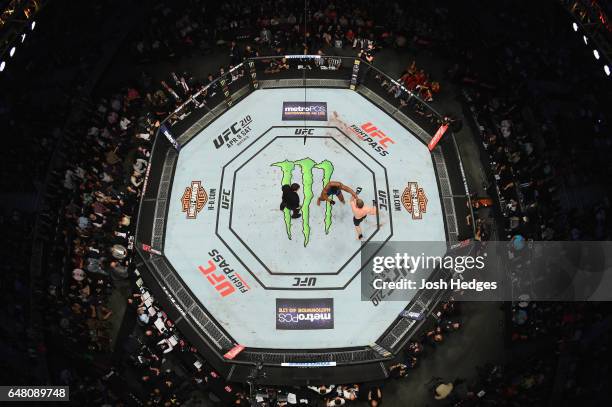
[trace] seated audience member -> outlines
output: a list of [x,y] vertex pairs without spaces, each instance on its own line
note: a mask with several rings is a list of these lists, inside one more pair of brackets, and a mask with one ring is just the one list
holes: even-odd
[[389,369],[389,373],[390,377],[394,379],[401,378],[405,377],[407,374],[407,366],[401,363],[396,363],[398,364],[392,365]]
[[381,388],[376,386],[371,388],[368,393],[368,403],[370,407],[377,407],[381,405],[382,404],[383,396]]
[[346,402],[347,401],[343,398],[338,396],[338,397],[335,398],[328,401],[326,405],[328,407],[341,406],[345,404]]

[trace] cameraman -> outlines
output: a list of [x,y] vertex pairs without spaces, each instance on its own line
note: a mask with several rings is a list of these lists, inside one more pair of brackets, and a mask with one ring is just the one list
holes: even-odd
[[367,41],[367,46],[359,51],[358,56],[361,60],[369,64],[361,68],[362,71],[360,76],[359,85],[364,83],[369,72],[371,68],[370,66],[374,60],[374,45],[372,41]]
[[372,42],[368,42],[368,44],[366,48],[362,48],[357,56],[361,59],[370,64],[372,64],[374,60],[374,45]]

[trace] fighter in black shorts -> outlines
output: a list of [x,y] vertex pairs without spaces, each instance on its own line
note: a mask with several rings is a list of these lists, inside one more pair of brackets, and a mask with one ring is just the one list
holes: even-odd
[[353,218],[353,222],[356,227],[360,226],[361,222],[363,222],[367,216],[365,216],[363,217],[358,219],[354,217]]
[[368,215],[376,215],[377,211],[376,207],[365,206],[363,199],[358,199],[355,195],[350,202],[354,217],[353,216],[353,221],[357,235],[357,239],[359,240],[363,239],[362,229],[360,225],[367,216]]
[[332,205],[336,203],[333,200],[333,196],[337,196],[340,202],[345,203],[345,200],[342,191],[348,192],[352,196],[356,196],[355,192],[349,187],[342,184],[342,183],[335,181],[330,181],[323,189],[320,196],[317,201],[318,206],[323,201],[329,201]]

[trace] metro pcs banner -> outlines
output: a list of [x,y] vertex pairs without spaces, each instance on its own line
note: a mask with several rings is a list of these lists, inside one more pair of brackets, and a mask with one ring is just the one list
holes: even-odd
[[299,330],[322,329],[334,329],[333,308],[333,298],[311,299],[290,299],[276,298],[276,329],[281,330]]
[[283,102],[283,110],[282,121],[300,120],[323,121],[327,121],[327,102],[311,102],[297,101],[295,102]]

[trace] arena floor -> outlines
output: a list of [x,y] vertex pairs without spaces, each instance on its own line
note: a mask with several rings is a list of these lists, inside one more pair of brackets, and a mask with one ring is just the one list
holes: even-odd
[[[363,224],[364,242],[445,241],[445,228],[434,167],[427,147],[384,112],[354,91],[339,89],[259,89],[230,109],[182,147],[173,179],[163,251],[183,280],[212,316],[239,344],[255,348],[296,349],[344,348],[371,344],[385,331],[407,304],[402,301],[374,303],[361,300],[361,281],[358,277],[362,264],[360,250],[363,243],[356,239],[350,206],[340,203],[317,206],[317,198],[328,180],[339,181],[355,189],[366,203],[378,206],[378,216],[370,216]],[[301,185],[302,217],[294,220],[279,209],[282,184],[295,182]]]

